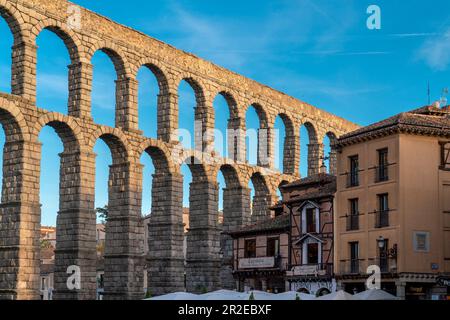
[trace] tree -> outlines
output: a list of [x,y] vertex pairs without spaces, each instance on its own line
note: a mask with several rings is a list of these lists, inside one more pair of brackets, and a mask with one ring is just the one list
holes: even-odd
[[255,299],[254,294],[252,291],[249,297],[249,301],[254,301]]
[[102,219],[102,221],[103,225],[106,221],[107,223],[109,213],[108,209],[108,205],[106,205],[102,208],[98,208],[96,209],[96,213],[97,213],[100,219]]

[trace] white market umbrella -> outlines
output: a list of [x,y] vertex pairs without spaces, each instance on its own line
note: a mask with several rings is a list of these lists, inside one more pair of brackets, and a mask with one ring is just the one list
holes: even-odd
[[300,300],[314,300],[316,296],[312,295],[303,293],[299,293],[294,291],[290,291],[286,292],[272,295],[269,300],[291,301],[296,300],[298,295]]
[[358,298],[346,292],[341,290],[341,291],[334,292],[330,294],[319,297],[314,300],[359,300]]
[[191,293],[183,292],[175,292],[177,293],[172,293],[156,297],[148,299],[146,300],[165,301],[186,300],[199,300],[199,296]]
[[228,290],[219,290],[212,292],[208,293],[198,296],[199,300],[211,300],[216,301],[231,300],[237,301],[244,300],[248,300],[249,296],[249,294],[248,293],[244,293]]
[[373,289],[369,290],[367,290],[359,293],[354,296],[355,297],[361,300],[399,300],[399,298],[383,290]]
[[271,300],[274,295],[274,294],[262,291],[255,290],[250,292],[249,297],[249,299],[252,292],[255,299],[256,300]]

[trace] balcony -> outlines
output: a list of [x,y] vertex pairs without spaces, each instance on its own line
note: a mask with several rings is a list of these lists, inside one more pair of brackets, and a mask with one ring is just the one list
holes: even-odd
[[340,266],[340,273],[343,274],[350,274],[355,275],[359,274],[367,272],[366,271],[365,267],[364,269],[365,264],[365,260],[361,259],[353,259],[351,260],[342,260]]
[[359,180],[359,171],[355,172],[349,173],[347,175],[347,188],[357,187],[360,185]]
[[377,228],[377,229],[389,227],[389,210],[382,210],[384,211],[379,211],[375,212],[375,228]]
[[329,263],[320,263],[322,264],[303,265],[293,266],[290,271],[287,271],[286,274],[288,276],[332,276],[333,274],[333,264]]
[[389,180],[389,166],[387,165],[382,165],[384,166],[379,166],[374,168],[375,170],[375,183],[385,182]]
[[352,215],[347,215],[346,220],[347,218],[347,231],[355,231],[359,230],[359,214],[350,214]]
[[379,267],[380,267],[380,271],[383,273],[393,273],[397,271],[397,267],[396,260],[389,257],[378,257],[380,258],[375,258],[369,259],[369,265],[375,265]]

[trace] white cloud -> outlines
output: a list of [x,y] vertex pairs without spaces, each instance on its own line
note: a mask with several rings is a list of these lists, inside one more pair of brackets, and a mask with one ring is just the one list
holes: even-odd
[[424,43],[417,53],[417,57],[421,60],[425,61],[426,64],[433,69],[439,71],[445,70],[449,66],[450,62],[450,28],[449,26],[445,32],[426,41]]

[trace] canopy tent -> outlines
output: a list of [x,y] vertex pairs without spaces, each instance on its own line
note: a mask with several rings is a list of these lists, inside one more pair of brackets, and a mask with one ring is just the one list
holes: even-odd
[[316,298],[316,300],[359,300],[358,298],[346,292],[341,290],[341,291],[334,292],[330,294],[326,295]]
[[279,300],[290,301],[297,300],[297,296],[300,300],[306,300],[304,301],[310,300],[314,300],[316,297],[313,295],[303,293],[299,293],[294,291],[291,291],[282,293],[278,294],[275,294],[270,297],[270,300]]
[[250,292],[249,297],[250,298],[252,292],[255,300],[272,300],[274,294],[262,291],[255,290]]
[[250,295],[249,293],[244,293],[228,290],[219,290],[217,291],[208,293],[198,296],[199,301],[200,300],[213,300],[217,301],[228,300],[232,300],[236,301],[243,300],[248,300]]
[[165,295],[160,296],[148,299],[145,300],[165,301],[184,300],[200,300],[198,295],[192,294],[193,293],[179,292],[175,292],[177,293],[172,293]]
[[385,291],[376,289],[373,289],[362,292],[361,292],[353,296],[361,300],[399,300],[399,298]]

